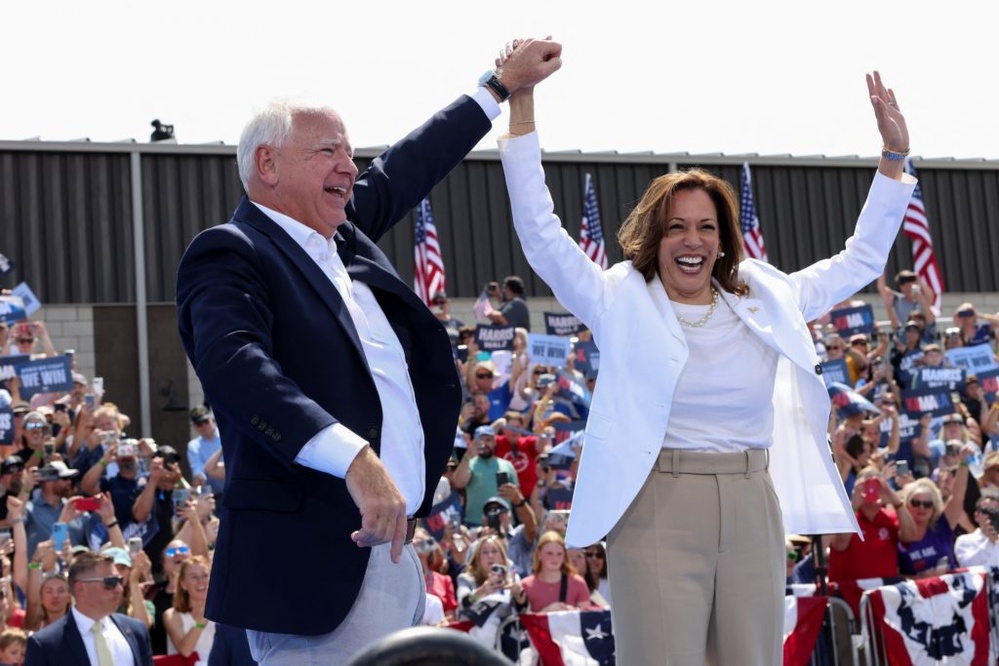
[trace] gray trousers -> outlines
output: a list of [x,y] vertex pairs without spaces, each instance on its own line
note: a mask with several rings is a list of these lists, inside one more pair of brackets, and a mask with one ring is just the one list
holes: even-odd
[[[284,634],[246,630],[252,657],[263,666],[323,666],[346,663],[353,655],[374,642],[398,630],[417,625],[422,620],[426,601],[426,589],[421,564],[411,543],[404,547],[401,562],[395,565],[390,558],[390,543],[373,547],[358,597],[344,621],[332,632],[315,636]],[[336,575],[332,570],[325,575]]]

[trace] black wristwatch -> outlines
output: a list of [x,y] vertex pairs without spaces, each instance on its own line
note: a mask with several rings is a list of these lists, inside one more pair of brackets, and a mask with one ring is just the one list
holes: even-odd
[[513,505],[515,508],[519,508],[525,506],[528,502],[526,498],[525,498],[520,501],[520,502],[516,503]]
[[487,87],[494,91],[500,97],[500,102],[503,102],[510,98],[510,93],[508,90],[497,77],[495,72],[491,70],[486,72],[479,78],[479,85]]

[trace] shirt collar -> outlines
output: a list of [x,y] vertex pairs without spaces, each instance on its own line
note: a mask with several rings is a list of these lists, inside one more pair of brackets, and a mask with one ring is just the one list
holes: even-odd
[[287,215],[271,209],[256,202],[250,201],[279,226],[314,260],[319,263],[327,263],[331,254],[335,254],[337,250],[334,238],[327,239],[313,229]]

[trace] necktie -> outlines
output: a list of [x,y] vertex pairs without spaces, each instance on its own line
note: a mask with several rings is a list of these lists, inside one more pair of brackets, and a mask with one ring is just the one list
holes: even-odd
[[94,635],[96,650],[98,661],[98,666],[114,666],[114,662],[111,653],[110,647],[102,631],[103,627],[101,621],[98,621],[93,624],[91,630]]

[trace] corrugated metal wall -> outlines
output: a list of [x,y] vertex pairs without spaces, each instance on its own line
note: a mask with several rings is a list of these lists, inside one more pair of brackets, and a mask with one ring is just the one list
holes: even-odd
[[[3,288],[27,280],[44,303],[132,303],[136,298],[133,252],[130,155],[140,153],[148,300],[152,303],[173,301],[176,266],[185,246],[199,230],[226,220],[242,195],[232,146],[191,146],[123,144],[52,144],[40,142],[0,142],[0,252],[18,263],[17,271],[0,279]],[[839,250],[852,229],[874,172],[874,160],[751,157],[756,204],[771,262],[785,270],[796,269]],[[483,152],[469,157],[431,196],[452,296],[475,297],[485,282],[516,273],[525,278],[530,295],[548,295],[546,287],[532,275],[514,237],[501,169],[494,152]],[[999,279],[996,257],[999,233],[989,220],[999,213],[999,163],[917,162],[933,236],[948,291],[967,292],[996,291]],[[571,235],[578,238],[582,209],[584,174],[593,173],[611,262],[621,259],[614,238],[618,227],[651,179],[670,170],[699,164],[720,174],[738,190],[741,157],[550,153],[545,158],[546,173],[557,211]],[[405,278],[412,275],[412,215],[380,243]],[[910,242],[900,235],[888,268],[889,273],[911,266]],[[359,150],[361,169],[377,151]]]

